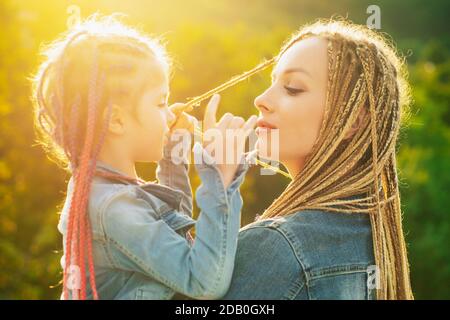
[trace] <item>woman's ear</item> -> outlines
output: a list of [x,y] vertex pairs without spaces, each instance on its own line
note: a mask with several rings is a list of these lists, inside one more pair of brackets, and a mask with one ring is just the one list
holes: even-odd
[[[109,120],[108,130],[110,133],[118,135],[122,135],[125,131],[125,116],[124,111],[121,107],[116,105],[112,105],[111,109],[110,122]],[[106,117],[106,111],[105,109],[104,117]]]
[[366,118],[368,114],[367,108],[363,107],[360,112],[357,118],[354,122],[351,127],[346,134],[344,138],[344,140],[349,139],[364,125],[364,121]]

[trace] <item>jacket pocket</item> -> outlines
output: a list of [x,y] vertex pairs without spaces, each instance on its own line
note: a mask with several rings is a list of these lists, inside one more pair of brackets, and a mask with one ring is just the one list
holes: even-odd
[[354,265],[349,265],[337,266],[321,269],[310,273],[310,281],[309,292],[311,299],[348,300],[364,300],[368,299],[367,272],[367,265],[359,264]]
[[166,300],[171,299],[174,293],[175,292],[171,289],[162,285],[155,283],[155,285],[147,286],[139,288],[136,291],[136,300]]

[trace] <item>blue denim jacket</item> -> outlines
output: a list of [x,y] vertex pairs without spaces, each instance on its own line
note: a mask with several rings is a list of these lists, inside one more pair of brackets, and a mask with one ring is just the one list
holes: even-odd
[[[226,190],[217,167],[211,164],[211,158],[198,142],[194,147],[194,154],[202,156],[205,161],[195,165],[202,183],[196,191],[196,199],[200,212],[198,220],[192,220],[192,193],[188,175],[188,167],[187,163],[173,164],[170,152],[176,143],[170,142],[165,147],[163,159],[158,162],[157,175],[159,183],[147,183],[143,185],[137,185],[125,182],[121,183],[105,178],[96,176],[93,181],[88,208],[93,234],[93,250],[97,288],[100,299],[170,299],[177,293],[197,299],[214,299],[222,297],[228,289],[232,273],[240,223],[240,214],[242,203],[239,187],[243,181],[248,164],[241,164],[232,182]],[[70,196],[73,191],[72,177],[68,183],[67,196],[57,229],[63,234],[63,244],[66,239],[67,218],[70,205]],[[196,224],[196,240],[191,244],[186,236],[187,231]],[[120,172],[102,162],[97,162],[97,168],[116,173]],[[88,286],[88,298],[93,297]],[[61,260],[61,264],[64,269],[64,255]]]
[[363,213],[339,213],[311,210],[305,210],[281,218],[265,220],[248,225],[240,231],[234,271],[230,288],[224,299],[303,299],[307,300],[322,299],[375,299],[375,293],[373,276],[375,272],[370,219],[368,215]]

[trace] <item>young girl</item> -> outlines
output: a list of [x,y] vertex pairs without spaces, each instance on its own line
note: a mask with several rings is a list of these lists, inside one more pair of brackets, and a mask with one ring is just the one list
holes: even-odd
[[[192,127],[193,119],[181,111],[180,106],[167,107],[169,91],[169,60],[163,47],[157,42],[110,18],[99,19],[95,17],[87,20],[55,42],[45,51],[46,58],[34,80],[34,94],[37,130],[42,146],[72,174],[67,187],[67,197],[62,210],[58,229],[63,234],[64,254],[60,262],[64,271],[62,299],[170,299],[177,293],[195,298],[210,299],[221,297],[228,288],[233,268],[242,201],[239,191],[247,166],[243,164],[213,165],[207,151],[200,146],[195,149],[206,161],[195,165],[202,181],[196,195],[200,213],[196,226],[196,238],[193,242],[187,231],[196,223],[192,218],[192,195],[188,174],[187,158],[171,154],[177,141],[171,141],[170,135],[175,129]],[[214,97],[208,106],[208,125],[219,130],[251,128],[255,125],[255,117],[245,122],[242,118],[224,116],[217,125],[214,117],[219,98]],[[147,183],[139,178],[135,170],[135,162],[147,162],[158,161],[157,177],[160,183]]]

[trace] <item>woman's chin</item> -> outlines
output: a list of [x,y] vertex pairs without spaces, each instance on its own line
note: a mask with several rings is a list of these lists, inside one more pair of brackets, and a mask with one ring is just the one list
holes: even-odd
[[257,142],[255,146],[255,148],[257,151],[257,155],[262,158],[265,159],[273,161],[279,161],[279,154],[274,151],[279,151],[277,150],[271,150],[268,146],[267,142],[264,140],[260,138]]

